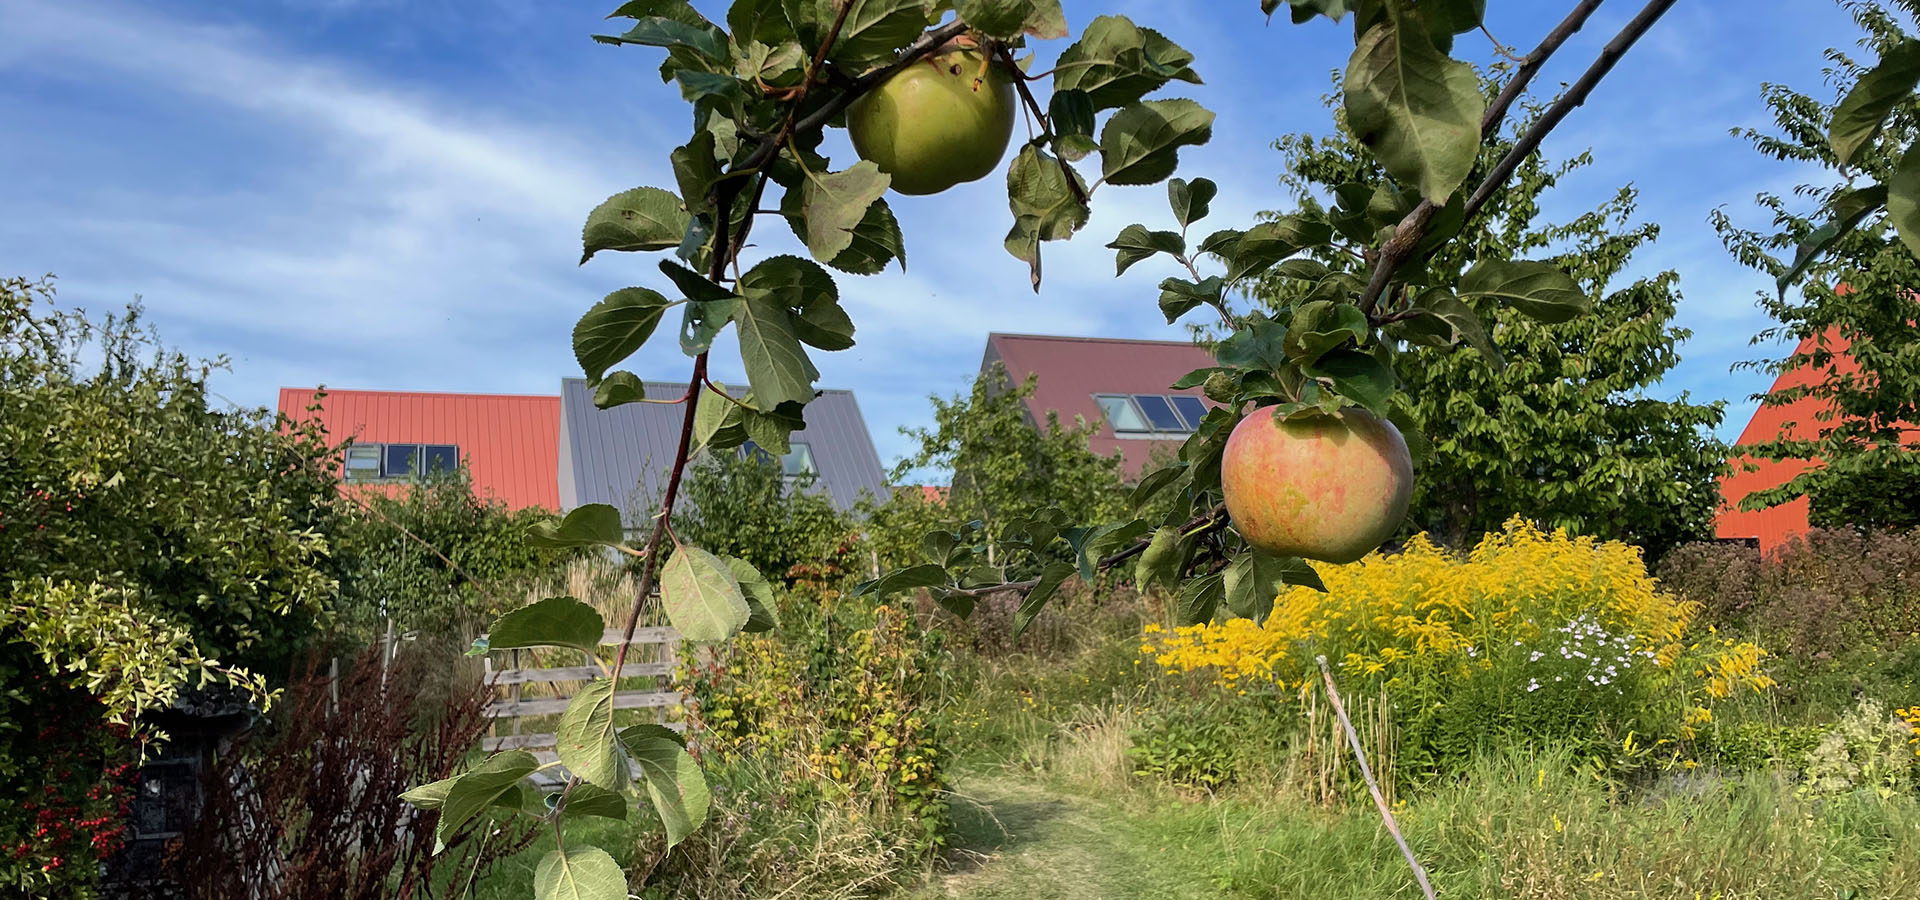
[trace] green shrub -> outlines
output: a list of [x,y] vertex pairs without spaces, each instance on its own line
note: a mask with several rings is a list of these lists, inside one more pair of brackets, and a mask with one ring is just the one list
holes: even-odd
[[831,580],[821,567],[864,572],[869,568],[854,538],[857,529],[851,518],[839,512],[824,492],[805,482],[788,482],[776,460],[751,452],[738,454],[707,455],[689,467],[682,489],[683,504],[674,518],[674,530],[684,540],[718,555],[744,560],[769,579],[791,582],[798,579]]

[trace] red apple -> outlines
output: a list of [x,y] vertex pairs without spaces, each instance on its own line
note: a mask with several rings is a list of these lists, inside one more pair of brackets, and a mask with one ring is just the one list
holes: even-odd
[[1346,407],[1336,414],[1282,419],[1270,408],[1257,409],[1235,427],[1226,444],[1222,465],[1223,497],[1234,527],[1250,545],[1272,554],[1341,563],[1357,561],[1392,536],[1406,514],[1413,486],[1412,460],[1403,436],[1392,424],[1360,408]]

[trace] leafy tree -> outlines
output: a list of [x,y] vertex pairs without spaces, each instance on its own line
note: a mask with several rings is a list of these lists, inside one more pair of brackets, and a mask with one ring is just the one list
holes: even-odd
[[[710,454],[689,468],[683,490],[687,505],[675,527],[681,538],[719,555],[741,559],[772,578],[793,578],[795,568],[837,555],[850,556],[854,552],[849,542],[856,533],[854,522],[836,509],[830,498],[807,483],[787,481],[778,460],[758,452]],[[857,569],[863,571],[868,567],[863,559]]]
[[518,577],[549,568],[569,552],[538,549],[525,540],[526,529],[550,514],[539,509],[510,510],[497,501],[480,499],[473,492],[470,473],[463,467],[445,473],[437,471],[394,494],[364,491],[341,503],[345,510],[335,530],[333,553],[340,572],[340,590],[335,627],[343,638],[363,645],[387,630],[448,632],[477,615],[502,613],[512,603],[502,589]]
[[[1744,264],[1777,277],[1779,293],[1761,293],[1758,304],[1779,323],[1759,333],[1754,343],[1793,340],[1797,349],[1784,358],[1748,364],[1770,374],[1805,373],[1807,384],[1771,391],[1756,398],[1770,408],[1810,399],[1827,411],[1802,425],[1816,434],[1809,439],[1776,438],[1740,449],[1762,459],[1822,461],[1785,483],[1749,496],[1742,506],[1761,509],[1808,495],[1814,525],[1854,524],[1902,529],[1920,526],[1920,452],[1912,444],[1920,435],[1920,305],[1914,292],[1920,284],[1920,245],[1911,193],[1920,172],[1920,99],[1911,92],[1920,72],[1920,40],[1906,30],[1920,6],[1915,0],[1842,0],[1863,33],[1861,47],[1882,59],[1877,68],[1840,49],[1829,50],[1835,103],[1771,83],[1761,93],[1773,115],[1774,128],[1739,130],[1762,155],[1819,167],[1838,181],[1797,186],[1789,196],[1764,192],[1756,200],[1771,220],[1769,229],[1742,229],[1723,211],[1715,210],[1712,221],[1729,251]],[[1876,95],[1884,105],[1878,117],[1862,113]],[[1905,90],[1888,88],[1905,72]],[[1853,365],[1834,365],[1842,353]]]
[[[1591,302],[1592,314],[1557,322],[1542,322],[1485,297],[1466,302],[1489,327],[1480,338],[1491,353],[1460,352],[1419,331],[1407,331],[1409,364],[1399,367],[1405,413],[1433,446],[1420,472],[1406,526],[1461,547],[1517,515],[1578,533],[1639,544],[1657,555],[1676,542],[1706,535],[1719,500],[1714,478],[1724,465],[1725,449],[1710,431],[1721,421],[1722,405],[1648,396],[1678,359],[1678,346],[1690,333],[1674,324],[1678,274],[1669,270],[1619,285],[1621,273],[1637,250],[1656,239],[1659,225],[1633,222],[1637,191],[1626,186],[1595,208],[1563,223],[1544,221],[1541,204],[1561,179],[1592,162],[1588,153],[1555,165],[1536,151],[1525,156],[1509,181],[1489,195],[1478,226],[1433,253],[1431,285],[1459,292],[1462,272],[1479,259],[1499,260],[1538,254],[1571,277]],[[1274,142],[1285,159],[1281,182],[1308,209],[1335,192],[1373,195],[1393,191],[1391,178],[1340,118],[1340,130],[1324,139],[1297,133]],[[1531,104],[1500,139],[1483,144],[1474,171],[1488,171],[1540,116],[1540,106]],[[1269,276],[1257,288],[1260,298],[1276,311],[1298,301],[1308,287],[1295,280]],[[1366,262],[1329,249],[1316,255],[1331,271],[1355,271]]]
[[[930,396],[934,422],[931,428],[902,427],[901,433],[917,442],[919,449],[896,463],[889,480],[901,483],[913,470],[942,469],[951,473],[951,484],[943,501],[932,505],[935,527],[954,529],[969,521],[981,522],[989,535],[1046,510],[1057,510],[1076,521],[1107,521],[1122,516],[1126,510],[1119,455],[1104,458],[1092,452],[1087,441],[1094,428],[1081,420],[1065,426],[1051,410],[1043,423],[1033,421],[1027,402],[1038,385],[1034,375],[1015,385],[999,363],[977,377],[968,395]],[[990,565],[996,556],[992,542],[987,545]],[[923,527],[914,534],[914,541],[928,529]],[[919,503],[920,497],[909,497],[906,503]]]

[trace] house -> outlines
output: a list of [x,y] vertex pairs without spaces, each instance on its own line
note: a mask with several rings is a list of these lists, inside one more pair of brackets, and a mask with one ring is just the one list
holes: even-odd
[[558,465],[560,399],[554,396],[291,388],[279,389],[278,411],[296,421],[318,420],[332,442],[346,442],[341,462],[343,479],[357,490],[396,493],[417,475],[465,465],[477,496],[517,509],[533,507],[555,510],[560,508],[555,475]]
[[1089,437],[1090,448],[1099,456],[1122,455],[1124,475],[1134,478],[1144,471],[1155,449],[1174,454],[1212,404],[1198,387],[1176,390],[1168,386],[1191,371],[1216,364],[1209,351],[1189,341],[1159,341],[992,333],[988,337],[982,364],[983,374],[999,362],[1017,383],[1031,374],[1037,377],[1036,389],[1028,401],[1029,416],[1037,424],[1053,411],[1064,425],[1079,417],[1097,428]]
[[[567,378],[561,384],[558,489],[561,510],[592,503],[607,503],[621,510],[629,529],[648,519],[664,490],[684,421],[684,407],[676,404],[634,403],[603,410],[596,408],[584,378]],[[887,489],[882,464],[852,392],[827,389],[804,408],[806,427],[791,434],[791,451],[780,461],[785,472],[808,489],[823,491],[841,511],[849,509],[865,495],[881,498]],[[686,390],[683,383],[646,382],[645,395],[654,398],[680,397]],[[746,393],[744,385],[725,388],[737,396]]]
[[[1719,481],[1723,507],[1716,513],[1715,532],[1717,539],[1753,541],[1766,553],[1809,529],[1810,501],[1804,496],[1764,510],[1746,511],[1738,507],[1749,494],[1781,485],[1819,463],[1815,460],[1766,460],[1743,455],[1730,460],[1730,471]],[[1818,440],[1831,408],[1817,397],[1802,397],[1781,406],[1761,406],[1743,430],[1736,447],[1770,441],[1780,437],[1803,440]],[[1820,338],[1804,338],[1794,353],[1810,353],[1822,345],[1832,354],[1830,369],[1843,376],[1858,372],[1859,366],[1848,353],[1849,342],[1835,330]],[[1781,374],[1769,393],[1822,383],[1827,373],[1804,365]],[[1905,443],[1920,449],[1920,428],[1906,433]]]

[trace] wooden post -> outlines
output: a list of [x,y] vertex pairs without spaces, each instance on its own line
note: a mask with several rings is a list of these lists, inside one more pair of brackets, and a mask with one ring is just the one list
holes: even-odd
[[1427,900],[1435,900],[1436,896],[1426,872],[1406,842],[1370,768],[1357,733],[1348,716],[1336,687],[1334,679],[1325,656],[1321,655],[1315,657],[1322,674],[1331,704],[1344,730],[1361,772],[1386,828],[1402,852]]

